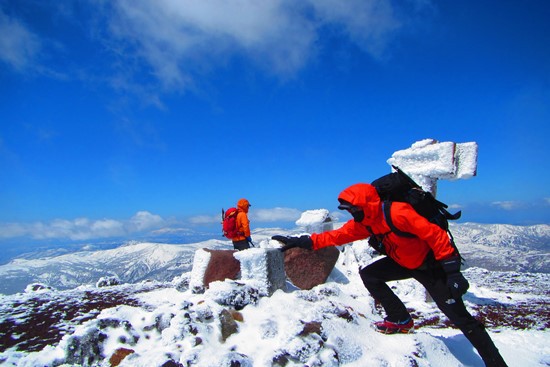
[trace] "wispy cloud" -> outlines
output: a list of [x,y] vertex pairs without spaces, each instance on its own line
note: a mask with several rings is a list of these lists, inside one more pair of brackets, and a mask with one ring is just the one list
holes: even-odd
[[463,205],[461,204],[449,204],[448,207],[449,210],[461,210],[463,209]]
[[389,43],[397,31],[402,27],[401,20],[398,19],[391,1],[377,0],[373,1],[357,0],[351,1],[329,0],[311,0],[310,4],[315,9],[315,13],[321,27],[327,25],[334,25],[341,28],[343,33],[347,35],[348,39],[364,51],[377,58],[383,55]]
[[[300,216],[302,212],[299,209],[275,207],[277,208],[265,209],[252,209],[248,214],[249,219],[254,223],[284,222],[292,222],[297,220]],[[211,215],[213,216],[206,215],[190,217],[189,222],[195,225],[204,225],[220,223],[221,221],[221,212],[220,215]]]
[[106,7],[105,14],[109,14],[109,29],[106,35],[112,39],[108,42],[112,48],[145,60],[158,80],[167,88],[190,89],[195,87],[195,75],[206,72],[213,68],[222,67],[234,56],[243,57],[270,74],[285,78],[291,76],[304,67],[318,52],[318,42],[324,31],[330,28],[367,53],[375,57],[381,56],[401,24],[390,0],[352,0],[344,2],[335,0],[311,0],[299,2],[286,0],[199,1],[139,0],[119,0]]
[[165,221],[162,217],[158,215],[152,214],[146,211],[138,211],[129,221],[129,226],[130,230],[139,232],[164,225]]
[[[343,44],[350,45],[375,58],[380,58],[390,48],[392,41],[403,29],[411,12],[398,8],[402,6],[390,0],[306,0],[302,1],[284,0],[217,0],[205,1],[183,0],[119,0],[113,1],[91,0],[78,6],[66,3],[40,7],[41,11],[48,12],[57,21],[52,26],[59,28],[57,33],[62,35],[72,31],[91,47],[100,47],[104,56],[108,54],[112,57],[98,73],[97,65],[87,65],[76,47],[67,38],[37,33],[29,14],[0,12],[0,59],[19,71],[32,66],[42,74],[55,78],[72,77],[92,83],[109,81],[111,86],[122,93],[130,92],[152,105],[164,108],[158,91],[198,91],[204,88],[204,75],[225,68],[236,60],[272,76],[285,80],[293,77],[317,58],[333,51],[321,48],[326,37],[339,37]],[[81,61],[78,69],[54,70],[71,58]],[[74,21],[83,8],[90,13],[90,18]],[[50,64],[39,65],[47,60]]]
[[189,220],[190,223],[196,225],[205,225],[217,223],[221,223],[221,214],[219,215],[211,215],[213,216],[205,215],[200,215],[191,217]]
[[260,209],[251,211],[250,219],[259,222],[277,222],[279,221],[284,222],[288,222],[295,221],[300,218],[302,211],[297,209],[276,207],[271,209]]
[[496,201],[491,203],[492,206],[502,208],[500,209],[509,210],[514,210],[519,209],[525,206],[525,204],[521,202],[517,201]]
[[39,37],[33,33],[20,21],[7,15],[0,8],[0,60],[7,64],[16,70],[21,72],[33,65],[41,48],[41,43]]
[[82,240],[115,237],[129,235],[153,229],[159,228],[167,223],[160,216],[144,211],[140,211],[128,220],[123,221],[111,219],[92,220],[87,218],[79,218],[71,220],[63,219],[57,219],[46,223],[42,222],[37,222],[28,224],[18,223],[0,223],[0,238],[28,237],[39,240],[48,239],[59,239]]

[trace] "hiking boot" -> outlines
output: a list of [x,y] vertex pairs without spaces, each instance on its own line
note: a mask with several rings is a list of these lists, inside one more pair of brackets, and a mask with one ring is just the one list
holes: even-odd
[[411,333],[414,328],[414,323],[411,317],[403,322],[399,322],[395,323],[384,319],[384,321],[377,322],[374,324],[378,332],[386,334],[405,333]]

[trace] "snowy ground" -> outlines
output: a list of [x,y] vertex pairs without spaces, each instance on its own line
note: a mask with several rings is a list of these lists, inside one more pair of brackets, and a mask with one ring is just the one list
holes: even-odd
[[[358,275],[358,268],[374,260],[364,240],[342,248],[338,262],[327,283],[308,291],[299,290],[287,283],[287,291],[278,290],[272,297],[258,297],[252,288],[240,283],[231,281],[213,283],[204,294],[194,294],[187,288],[190,272],[170,282],[148,282],[99,288],[87,286],[68,291],[44,290],[0,297],[0,366],[113,366],[199,366],[375,366],[483,366],[482,361],[459,331],[448,326],[444,317],[432,303],[426,301],[423,289],[413,281],[395,282],[395,289],[413,313],[418,329],[408,335],[381,335],[373,329],[372,323],[383,318],[381,311],[363,286]],[[474,267],[464,272],[472,285],[465,297],[468,308],[484,320],[493,339],[510,366],[550,366],[550,346],[549,275],[490,271]],[[272,242],[258,238],[262,246],[273,246]]]

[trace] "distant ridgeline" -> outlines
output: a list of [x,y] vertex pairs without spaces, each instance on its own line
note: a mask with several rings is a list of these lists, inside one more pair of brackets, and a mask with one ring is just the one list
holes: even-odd
[[[138,243],[113,249],[75,253],[37,259],[19,260],[0,266],[0,294],[10,294],[23,291],[29,283],[42,282],[57,289],[69,289],[85,284],[95,284],[102,277],[116,275],[122,283],[134,283],[149,279],[163,281],[170,281],[183,273],[191,271],[195,251],[202,248],[217,249],[228,249],[233,248],[228,240],[217,239],[194,244],[178,245],[170,245],[154,243]],[[466,267],[478,266],[491,270],[512,270],[524,272],[537,272],[550,273],[550,225],[526,226],[494,225],[466,223],[452,225],[451,229],[458,247],[466,260]],[[274,234],[281,234],[281,229],[255,229],[253,235],[258,244],[269,239]],[[292,235],[305,232],[305,226],[285,233]]]

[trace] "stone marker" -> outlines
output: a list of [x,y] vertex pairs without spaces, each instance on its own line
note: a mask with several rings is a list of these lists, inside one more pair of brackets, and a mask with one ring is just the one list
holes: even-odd
[[295,248],[285,251],[284,256],[285,272],[290,281],[298,288],[308,290],[325,282],[333,269],[339,256],[340,252],[336,247],[328,247],[316,251],[299,248]]
[[246,281],[253,281],[257,285],[262,296],[271,296],[277,289],[286,290],[286,279],[284,265],[283,254],[279,249],[273,248],[264,249],[260,248],[252,248],[247,250],[235,253],[234,256],[240,263],[241,273],[241,280]]
[[199,293],[204,292],[205,288],[211,283],[215,281],[222,281],[226,279],[230,279],[235,280],[239,278],[240,270],[240,263],[233,255],[237,250],[218,250],[202,249],[196,251],[190,281],[190,287],[194,293]]

